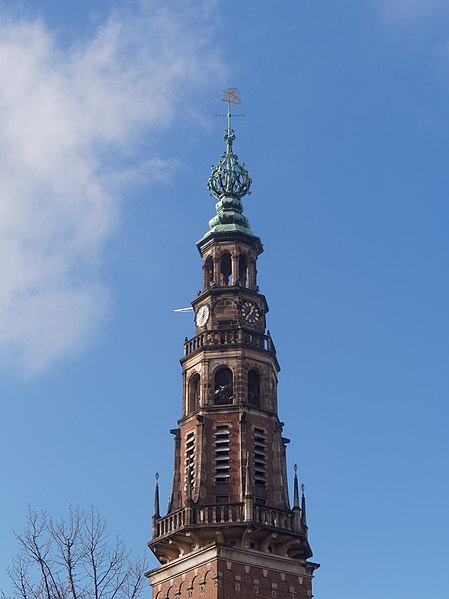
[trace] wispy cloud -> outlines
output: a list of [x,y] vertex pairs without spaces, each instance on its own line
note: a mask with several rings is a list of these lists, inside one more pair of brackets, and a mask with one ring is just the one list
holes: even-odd
[[204,84],[222,70],[208,39],[207,11],[198,4],[182,2],[162,3],[155,7],[155,2],[143,5],[138,14],[127,11],[116,13],[87,40],[65,49],[43,22],[11,20],[0,25],[0,358],[2,366],[19,368],[27,374],[33,374],[65,355],[82,347],[108,312],[108,293],[98,276],[104,244],[117,225],[120,206],[120,186],[132,179],[167,180],[176,164],[176,158],[147,157],[148,161],[118,173],[107,168],[112,153],[126,152],[131,141],[167,126],[178,107],[179,94]]

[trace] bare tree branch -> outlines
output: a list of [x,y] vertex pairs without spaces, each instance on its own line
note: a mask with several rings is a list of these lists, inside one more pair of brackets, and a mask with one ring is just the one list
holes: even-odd
[[65,520],[55,521],[50,517],[49,521],[48,530],[58,550],[58,556],[57,561],[65,570],[68,580],[68,587],[70,596],[74,599],[79,599],[75,581],[77,565],[84,558],[84,553],[79,542],[81,514],[79,509],[69,506],[69,518],[67,523]]
[[19,551],[7,570],[13,589],[10,595],[0,590],[0,599],[138,599],[141,595],[145,581],[144,573],[146,568],[145,560],[140,558],[132,561],[123,541],[119,536],[110,544],[105,518],[93,507],[87,512],[70,506],[68,519],[55,520],[44,511],[36,512],[29,508],[24,531],[20,534],[15,533],[19,546]]

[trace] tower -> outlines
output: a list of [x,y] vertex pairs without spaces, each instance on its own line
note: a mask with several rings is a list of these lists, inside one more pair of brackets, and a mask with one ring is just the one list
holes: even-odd
[[283,424],[278,418],[277,395],[279,365],[274,344],[266,327],[267,301],[259,291],[256,263],[263,250],[262,242],[251,230],[243,211],[242,197],[249,193],[252,182],[244,165],[240,164],[233,148],[235,137],[231,125],[231,103],[239,102],[236,89],[223,92],[228,105],[228,124],[225,136],[226,148],[217,166],[213,167],[208,183],[211,194],[217,199],[216,214],[209,222],[209,231],[196,243],[203,262],[203,289],[191,303],[195,313],[195,335],[184,342],[184,353],[181,359],[183,387],[182,417],[173,431],[175,446],[173,489],[166,516],[160,516],[158,484],[156,480],[152,535],[149,545],[161,565],[148,573],[153,590],[153,599],[227,599],[231,597],[267,599],[300,599],[312,597],[311,581],[318,564],[308,561],[312,554],[308,540],[304,489],[300,496],[297,472],[295,465],[293,507],[289,499],[286,465],[286,446],[290,441],[282,435]]

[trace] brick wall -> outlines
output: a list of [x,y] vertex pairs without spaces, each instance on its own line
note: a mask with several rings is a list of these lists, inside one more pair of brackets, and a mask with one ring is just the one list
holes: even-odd
[[153,599],[299,599],[308,599],[312,596],[310,576],[283,572],[276,569],[265,568],[224,559],[216,558],[197,567],[179,573],[153,588]]

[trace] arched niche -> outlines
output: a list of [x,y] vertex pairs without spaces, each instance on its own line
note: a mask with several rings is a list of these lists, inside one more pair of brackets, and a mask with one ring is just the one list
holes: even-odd
[[251,369],[248,373],[248,403],[253,405],[260,406],[261,386],[261,381],[259,373],[255,369]]
[[243,253],[239,255],[238,272],[238,279],[240,287],[248,287],[249,282],[248,279],[248,262],[246,257]]
[[208,256],[204,264],[204,289],[206,290],[213,286],[214,278],[214,262],[212,256]]
[[229,286],[230,279],[232,272],[232,265],[231,254],[228,252],[224,252],[220,258],[220,286]]
[[233,404],[233,372],[227,367],[222,367],[217,370],[214,377],[214,405]]
[[200,376],[197,372],[191,376],[189,380],[188,391],[188,411],[193,412],[199,408],[200,392]]

